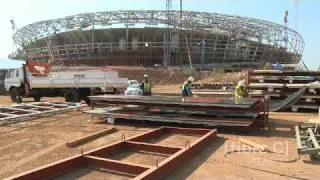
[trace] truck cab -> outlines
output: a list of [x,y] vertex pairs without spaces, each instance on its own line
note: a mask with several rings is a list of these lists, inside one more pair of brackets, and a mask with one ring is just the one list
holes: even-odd
[[16,98],[22,94],[23,94],[24,88],[24,80],[25,82],[23,67],[19,67],[21,68],[11,69],[8,70],[4,81],[5,87],[6,92],[10,94],[12,100],[16,102]]
[[4,83],[5,81],[5,88],[7,92],[10,92],[10,89],[14,87],[16,87],[17,88],[22,86],[23,84],[24,79],[23,72],[22,68],[17,68],[19,69],[9,69],[6,75],[5,79]]

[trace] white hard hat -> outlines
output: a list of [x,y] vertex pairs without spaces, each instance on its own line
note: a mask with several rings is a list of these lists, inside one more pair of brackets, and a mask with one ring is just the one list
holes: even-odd
[[194,82],[194,79],[191,75],[188,79],[188,81]]
[[147,78],[149,76],[146,74],[144,74],[144,78]]
[[240,80],[238,83],[238,86],[245,86],[245,82],[244,84],[245,81],[244,80]]

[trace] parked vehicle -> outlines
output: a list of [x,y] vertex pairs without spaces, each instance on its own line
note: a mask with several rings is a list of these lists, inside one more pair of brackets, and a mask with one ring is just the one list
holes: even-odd
[[134,96],[141,96],[143,92],[142,91],[140,88],[140,85],[138,81],[136,80],[129,80],[128,82],[128,86],[125,92],[125,95]]
[[127,86],[128,78],[119,78],[117,71],[86,70],[80,71],[58,71],[54,72],[50,70],[51,68],[47,63],[37,63],[32,64],[28,63],[20,68],[8,70],[5,80],[5,86],[6,92],[10,94],[11,100],[14,102],[21,101],[21,97],[33,97],[35,101],[40,101],[41,98],[45,96],[49,97],[64,96],[67,102],[78,102],[83,100],[90,104],[88,96],[94,94],[117,93],[124,92]]

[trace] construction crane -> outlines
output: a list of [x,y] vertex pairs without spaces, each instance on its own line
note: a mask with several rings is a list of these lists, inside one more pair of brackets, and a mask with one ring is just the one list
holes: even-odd
[[298,26],[299,16],[299,3],[303,0],[294,0],[295,10],[296,11],[295,14],[295,29],[298,30]]
[[[14,18],[10,19],[10,20],[12,32],[12,37],[17,29],[17,27],[15,23]],[[14,54],[14,53],[17,48],[14,42],[12,42],[12,54]]]
[[[292,0],[294,1],[295,9],[296,13],[295,11],[295,30],[298,31],[299,23],[299,5],[301,1],[302,3],[302,0]],[[305,69],[309,71],[309,70],[302,58],[301,59],[300,61],[305,68]]]
[[288,31],[287,33],[288,26],[287,28],[288,24],[288,14],[289,14],[288,10],[286,10],[284,16],[284,38],[285,46],[287,49],[288,35]]

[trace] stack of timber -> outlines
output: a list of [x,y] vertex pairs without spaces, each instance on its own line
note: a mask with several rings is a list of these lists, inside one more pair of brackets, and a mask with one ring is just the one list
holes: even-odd
[[[148,97],[144,96],[132,96],[110,95],[106,95],[102,96],[89,96],[93,107],[99,105],[103,107],[102,109],[98,109],[87,111],[90,114],[105,117],[116,120],[117,119],[139,120],[146,121],[154,121],[166,123],[196,124],[210,126],[246,127],[258,127],[263,128],[267,126],[268,122],[268,107],[265,99],[252,99],[254,98],[243,99],[240,104],[236,104],[233,98],[201,97],[190,97],[182,99],[178,96],[152,96]],[[118,105],[114,107],[109,107],[112,105]]]
[[[297,111],[300,109],[317,110],[320,103],[320,72],[312,71],[314,72],[306,71],[289,71],[267,70],[254,70],[248,72],[248,85],[250,92],[249,94],[253,97],[257,97],[265,95],[269,95],[271,100],[270,111],[277,111],[290,109],[293,111]],[[252,93],[258,91],[262,93]]]

